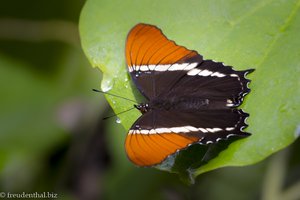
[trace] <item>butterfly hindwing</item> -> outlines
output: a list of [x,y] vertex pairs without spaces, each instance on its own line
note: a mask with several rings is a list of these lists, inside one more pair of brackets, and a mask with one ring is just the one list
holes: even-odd
[[199,135],[194,135],[180,134],[177,132],[170,132],[170,130],[163,128],[157,128],[153,125],[153,121],[154,117],[158,117],[155,112],[148,112],[138,119],[132,127],[129,132],[126,138],[125,145],[126,151],[128,156],[131,161],[137,165],[142,166],[150,166],[155,165],[160,163],[164,160],[170,155],[174,153],[178,150],[182,149],[188,146],[188,145],[199,141],[201,136]]
[[170,98],[173,96],[177,96],[180,98],[187,97],[191,97],[197,99],[201,98],[205,98],[210,100],[210,107],[214,109],[221,109],[225,107],[235,107],[239,106],[242,102],[245,95],[251,91],[248,87],[249,80],[244,77],[248,74],[254,70],[236,71],[231,68],[232,67],[225,66],[221,63],[219,63],[209,60],[205,60],[199,65],[195,68],[189,71],[172,85],[170,89],[160,94],[159,98]]
[[134,163],[139,166],[152,166],[160,163],[166,159],[170,155],[171,155],[177,151],[186,147],[190,144],[197,142],[199,138],[195,137],[186,135],[186,136],[180,134],[174,133],[145,134],[140,134],[142,133],[136,130],[134,131],[130,131],[126,138],[125,145],[127,154],[130,160]]
[[221,110],[214,112],[205,112],[201,111],[197,112],[179,111],[150,111],[140,117],[131,128],[126,139],[126,148],[127,154],[131,161],[140,166],[150,166],[161,163],[164,160],[170,155],[195,143],[206,144],[214,143],[232,136],[244,137],[250,135],[242,130],[246,127],[245,120],[248,116],[247,114],[240,110],[235,109],[233,110]]

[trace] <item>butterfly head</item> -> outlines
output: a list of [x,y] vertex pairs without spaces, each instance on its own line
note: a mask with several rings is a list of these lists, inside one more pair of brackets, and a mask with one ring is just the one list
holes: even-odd
[[149,111],[150,109],[149,104],[147,103],[140,103],[142,104],[134,105],[135,109],[136,108],[143,114]]

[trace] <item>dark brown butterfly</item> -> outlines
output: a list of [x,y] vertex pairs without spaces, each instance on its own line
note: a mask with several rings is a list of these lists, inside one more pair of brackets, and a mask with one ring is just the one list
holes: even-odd
[[135,164],[139,166],[151,166],[162,163],[168,156],[195,143],[206,144],[215,143],[222,139],[226,139],[232,136],[239,136],[244,137],[250,135],[242,130],[248,125],[244,121],[249,115],[236,107],[242,103],[244,96],[250,92],[248,86],[249,80],[244,77],[254,70],[236,71],[220,62],[215,62],[211,60],[203,60],[203,57],[195,51],[178,45],[173,41],[169,40],[160,29],[155,26],[146,24],[137,24],[128,34],[126,45],[126,60],[129,71],[134,82],[147,101],[135,106],[142,112],[142,116],[132,125],[127,136],[125,144],[128,157]]

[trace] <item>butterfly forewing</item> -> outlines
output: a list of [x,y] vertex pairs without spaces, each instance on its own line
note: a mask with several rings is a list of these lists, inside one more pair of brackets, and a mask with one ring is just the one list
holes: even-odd
[[[195,51],[189,50],[185,47],[176,45],[174,41],[168,40],[161,30],[154,26],[143,24],[138,24],[128,33],[126,44],[126,63],[133,79],[139,89],[144,95],[146,97],[150,99],[160,94],[164,89],[168,89],[168,86],[179,77],[185,75],[185,72],[197,66],[198,63],[202,62],[202,57]],[[159,87],[155,87],[160,75],[167,71],[173,72],[171,82],[170,84],[166,79],[163,80],[164,84]]]

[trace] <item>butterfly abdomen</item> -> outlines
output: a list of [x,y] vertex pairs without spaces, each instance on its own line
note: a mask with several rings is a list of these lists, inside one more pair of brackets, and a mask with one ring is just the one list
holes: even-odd
[[209,104],[209,100],[208,99],[204,99],[192,97],[183,97],[179,98],[173,97],[175,98],[165,99],[157,99],[153,100],[150,104],[152,108],[152,109],[161,110],[173,110],[192,111],[205,109]]

